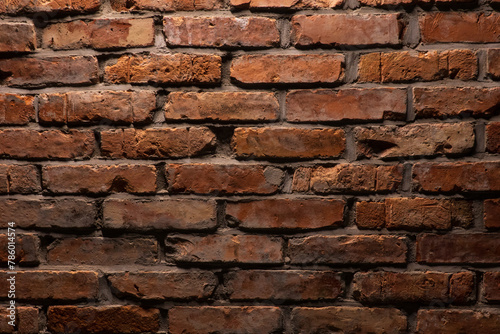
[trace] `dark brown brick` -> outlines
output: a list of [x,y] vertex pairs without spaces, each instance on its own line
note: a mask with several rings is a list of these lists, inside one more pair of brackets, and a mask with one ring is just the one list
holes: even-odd
[[[37,235],[25,233],[21,234],[16,230],[15,239],[7,234],[0,234],[0,261],[2,264],[6,264],[10,261],[14,261],[16,265],[27,266],[38,265],[40,261],[40,241]],[[8,245],[14,241],[15,247],[15,259],[9,258],[9,254]],[[5,228],[10,227],[6,225],[9,222],[15,221],[15,217],[5,222]]]
[[486,150],[491,153],[500,153],[500,122],[493,122],[486,125]]
[[484,309],[479,311],[458,309],[424,309],[418,311],[417,320],[417,333],[437,333],[444,334],[467,333],[495,333],[500,327],[500,313],[495,309]]
[[500,78],[500,49],[490,49],[489,51],[488,49],[487,60],[487,70],[490,76],[495,80],[499,80]]
[[489,302],[500,302],[500,272],[485,272],[483,275],[483,280],[484,298]]
[[[33,23],[29,22],[12,22],[4,21],[0,23],[0,53],[7,52],[31,52],[36,50],[36,36]],[[1,5],[0,6],[0,13],[1,11]]]
[[111,5],[114,10],[124,12],[147,11],[161,12],[182,11],[209,10],[225,9],[225,0],[184,0],[168,1],[146,0],[111,0]]
[[0,193],[6,193],[10,194],[15,193],[36,193],[41,191],[41,183],[36,166],[30,165],[10,165],[0,164]]
[[484,223],[486,228],[500,228],[500,199],[489,199],[484,201]]

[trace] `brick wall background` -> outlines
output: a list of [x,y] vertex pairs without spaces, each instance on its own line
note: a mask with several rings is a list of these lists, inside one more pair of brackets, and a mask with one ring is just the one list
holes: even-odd
[[7,221],[17,223],[17,323],[14,329],[7,324],[7,268],[0,271],[0,333],[105,333],[500,333],[500,86],[500,2],[494,0],[86,0],[3,0],[0,4],[0,225],[0,260],[7,262]]

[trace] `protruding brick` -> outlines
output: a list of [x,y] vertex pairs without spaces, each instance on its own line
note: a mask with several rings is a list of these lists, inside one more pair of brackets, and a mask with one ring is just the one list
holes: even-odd
[[27,124],[35,119],[34,97],[29,95],[11,94],[8,93],[4,94],[0,94],[0,125],[23,125]]
[[487,59],[488,63],[487,64],[487,69],[490,76],[495,80],[499,80],[500,78],[500,49],[490,49],[489,51],[488,49]]
[[225,0],[184,0],[168,1],[146,0],[111,0],[111,5],[114,10],[124,12],[147,11],[161,12],[182,11],[209,10],[225,9]]
[[190,271],[188,272],[160,272],[118,273],[109,275],[108,278],[112,288],[119,297],[128,297],[136,299],[151,300],[191,299],[205,299],[211,296],[218,282],[215,274],[211,272],[201,271]]
[[[279,188],[283,181],[284,173],[281,169],[269,166],[253,165],[230,165],[208,164],[171,164],[166,166],[167,178],[170,192],[209,194],[217,193],[220,194],[272,194],[279,190]],[[203,174],[203,178],[198,177]]]
[[288,241],[288,254],[293,264],[305,264],[309,263],[314,264],[404,264],[406,260],[407,247],[405,238],[396,236],[376,235],[360,235],[356,236],[313,236],[302,238],[293,238]]
[[39,95],[39,118],[41,123],[67,123],[71,124],[92,123],[96,123],[100,122],[106,124],[107,122],[126,123],[135,123],[150,122],[152,119],[152,112],[156,107],[156,100],[155,93],[151,91],[139,90],[141,91],[77,91],[65,93],[43,94]]
[[22,58],[0,59],[0,84],[15,87],[42,87],[52,85],[90,85],[98,82],[98,67],[97,58],[92,56],[60,56],[58,57],[32,58]]
[[500,162],[490,161],[492,162],[459,162],[455,163],[451,162],[443,163],[427,163],[429,162],[415,164],[413,168],[413,174],[414,188],[419,191],[428,192],[465,192],[488,191],[500,191]]
[[269,128],[236,128],[233,136],[231,145],[236,155],[241,158],[273,159],[280,158],[310,159],[317,158],[336,158],[342,155],[345,150],[345,135],[343,130],[337,129],[308,129],[286,128]]
[[127,83],[136,84],[156,83],[161,84],[200,84],[219,83],[221,80],[221,57],[216,55],[205,55],[183,54],[157,54],[135,55],[125,55],[119,58],[115,65],[106,66],[104,78],[107,83],[118,84],[123,84]]
[[148,265],[155,264],[158,259],[158,245],[156,240],[148,238],[135,238],[133,239],[119,238],[86,237],[84,238],[69,238],[57,240],[48,247],[47,259],[49,264],[66,265],[116,265],[131,264]]
[[211,306],[189,307],[178,306],[169,310],[169,333],[174,334],[192,333],[203,334],[219,333],[223,334],[234,333],[275,333],[282,330],[282,313],[278,307],[262,306]]
[[167,257],[178,263],[215,263],[270,264],[277,264],[282,263],[283,259],[282,250],[282,240],[279,238],[260,235],[211,235],[205,236],[183,235],[169,235],[166,239]]
[[164,32],[167,44],[173,46],[217,47],[269,47],[278,46],[280,41],[280,34],[278,30],[276,20],[262,17],[171,17],[164,17]]
[[[292,39],[296,46],[327,46],[350,45],[394,45],[399,44],[400,26],[398,22],[398,14],[386,14],[380,15],[366,14],[362,15],[342,14],[336,14],[334,15],[300,15],[292,17]],[[345,33],[345,27],[349,27],[349,33]]]
[[0,164],[0,193],[6,193],[10,194],[15,193],[36,193],[41,191],[41,183],[36,166],[30,165],[10,165]]
[[17,306],[16,304],[16,318],[15,322],[16,326],[14,327],[8,323],[12,320],[10,317],[10,313],[7,307],[3,308],[0,312],[0,333],[15,333],[17,328],[17,334],[36,334],[40,332],[39,323],[39,309],[35,307]]
[[[39,260],[40,241],[36,234],[22,234],[16,233],[15,242],[15,259],[13,260],[8,258],[9,254],[8,245],[13,241],[11,235],[10,237],[6,234],[0,234],[0,261],[2,264],[6,264],[10,261],[14,261],[17,265],[25,266],[38,265],[40,261]],[[14,217],[5,222],[4,228],[8,228],[7,223],[10,222],[15,221],[15,217]]]
[[230,299],[235,300],[296,300],[300,301],[307,300],[332,300],[337,298],[341,295],[343,288],[343,284],[338,274],[331,271],[293,270],[240,270],[229,274],[225,284]]
[[[36,48],[36,36],[34,27],[33,23],[29,22],[11,22],[5,21],[0,24],[0,53],[7,52],[33,52]],[[1,5],[0,6],[0,13],[1,11]]]
[[364,89],[350,88],[351,89],[331,90],[322,89],[318,90],[298,90],[292,91],[287,94],[286,105],[287,110],[286,115],[287,120],[291,122],[323,122],[353,120],[380,120],[387,119],[400,120],[405,119],[406,109],[406,90],[395,88],[368,88]]
[[458,309],[420,309],[417,315],[417,329],[418,333],[437,333],[444,334],[467,333],[495,333],[500,327],[500,314],[497,309],[484,309],[479,311]]
[[484,201],[484,223],[486,228],[500,228],[500,199],[489,199]]
[[400,310],[393,308],[371,308],[336,306],[331,306],[329,307],[297,307],[292,309],[291,320],[294,333],[310,334],[327,332],[332,330],[344,333],[357,333],[390,334],[402,333],[406,331],[407,327],[407,318]]
[[104,333],[108,332],[133,333],[158,332],[160,324],[160,312],[156,309],[144,309],[138,306],[132,305],[124,306],[121,305],[117,306],[100,306],[96,307],[92,306],[85,307],[73,306],[49,306],[47,314],[47,327],[49,331],[56,333],[63,333],[72,332],[76,330],[86,333]]
[[291,9],[295,10],[304,9],[319,9],[334,8],[342,6],[344,2],[343,0],[230,0],[231,6],[238,9],[267,9],[276,10]]
[[500,302],[500,272],[485,272],[483,275],[483,280],[484,298],[489,302]]
[[358,156],[372,158],[390,158],[401,157],[464,154],[470,152],[474,148],[475,140],[474,128],[472,123],[441,123],[439,124],[417,124],[402,126],[397,126],[393,125],[361,128],[363,127],[358,127],[354,129],[355,139],[357,143]]
[[468,263],[469,264],[496,264],[500,259],[500,248],[498,245],[499,234],[494,234],[478,233],[472,234],[450,234],[446,235],[426,234],[419,235],[417,238],[417,260],[419,263],[440,264]]
[[231,68],[231,77],[235,82],[245,84],[274,84],[297,83],[334,83],[342,81],[344,77],[344,56],[339,54],[331,54],[329,55],[246,55],[235,58],[232,63]]
[[270,199],[246,202],[229,202],[226,206],[226,213],[229,220],[235,221],[240,228],[247,229],[283,229],[287,230],[300,229],[311,229],[335,227],[343,226],[344,201],[332,199]]
[[212,200],[175,199],[163,199],[159,198],[154,200],[140,199],[109,199],[104,202],[103,207],[103,228],[114,229],[141,230],[168,230],[172,229],[183,230],[205,230],[215,228],[217,224],[216,217],[216,202]]
[[151,193],[156,191],[156,167],[152,165],[132,165],[73,165],[47,166],[42,169],[44,187],[49,191],[55,193],[110,193],[119,192],[142,193]]
[[500,153],[500,122],[491,122],[493,123],[489,123],[486,127],[486,150],[491,153]]
[[[96,12],[100,7],[102,0],[27,0],[17,0],[15,1],[7,1],[0,3],[0,13],[8,14],[31,13],[51,13],[49,15],[60,13],[84,14],[89,13]],[[47,14],[43,17],[48,19]]]

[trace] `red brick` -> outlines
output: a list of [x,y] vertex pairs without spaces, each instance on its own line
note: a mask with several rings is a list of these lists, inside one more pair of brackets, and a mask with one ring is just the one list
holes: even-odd
[[308,334],[321,333],[326,333],[332,330],[343,333],[356,333],[391,334],[406,332],[407,326],[407,320],[405,315],[400,310],[393,308],[371,308],[336,306],[331,306],[329,307],[299,307],[293,308],[291,315],[291,320],[294,333]]
[[165,116],[167,120],[181,120],[185,121],[196,120],[202,120],[219,122],[234,121],[274,121],[278,119],[279,105],[277,100],[273,93],[261,92],[204,92],[200,93],[192,92],[173,92],[168,95],[168,100],[164,108],[165,112]]
[[277,28],[277,24],[276,20],[262,17],[165,17],[163,21],[164,25],[164,32],[167,44],[171,46],[217,47],[268,47],[279,46],[280,40],[280,34]]
[[[36,47],[36,36],[34,27],[33,23],[29,22],[9,22],[5,21],[0,23],[0,53],[5,52],[28,52],[35,51]],[[1,5],[0,6],[0,13],[1,11]]]
[[407,250],[406,239],[402,237],[379,235],[360,235],[356,236],[313,236],[302,238],[293,238],[288,241],[288,254],[293,264],[305,264],[309,263],[314,264],[402,264],[406,262],[406,256]]
[[415,124],[403,126],[390,125],[386,126],[358,127],[354,129],[355,139],[357,143],[358,157],[379,158],[386,158],[443,155],[464,154],[472,151],[475,143],[475,137],[474,128],[472,123],[442,123],[440,124]]
[[225,284],[230,299],[235,300],[295,300],[299,301],[306,300],[332,300],[337,298],[341,295],[343,288],[343,283],[337,273],[330,271],[296,270],[240,270],[229,274]]
[[[379,7],[392,7],[401,5],[403,6],[410,5],[415,3],[415,0],[359,0],[360,4],[364,6]],[[427,0],[422,0],[419,2],[427,2]]]
[[342,0],[278,0],[230,0],[231,6],[240,9],[273,9],[277,10],[284,9],[292,9],[296,10],[301,9],[312,9],[333,8],[343,6],[341,5],[345,2]]
[[39,333],[39,309],[35,307],[31,307],[19,306],[16,305],[16,311],[17,311],[15,323],[17,327],[13,327],[7,323],[11,320],[10,315],[6,307],[0,311],[0,333],[15,333],[17,328],[17,334],[35,334]]
[[359,82],[399,82],[422,81],[431,81],[440,80],[446,78],[464,80],[472,80],[476,78],[478,70],[477,57],[473,51],[469,50],[451,50],[442,52],[434,51],[424,52],[404,51],[400,52],[372,53],[364,54],[360,56],[359,70]]
[[[89,299],[96,299],[99,291],[98,272],[86,271],[61,271],[37,270],[35,271],[18,271],[16,275],[16,299],[28,301],[38,301],[36,300],[51,301],[57,300],[62,301],[73,301]],[[7,299],[9,290],[7,278],[10,276],[6,270],[0,273],[1,281],[1,293],[0,298]]]
[[416,118],[433,118],[437,117],[442,118],[473,115],[471,116],[477,117],[490,116],[496,114],[497,109],[500,104],[500,87],[433,87],[429,88],[423,87],[415,87],[413,90],[413,102]]
[[173,158],[180,158],[198,156],[213,152],[216,140],[215,134],[206,127],[200,127],[182,128],[156,128],[141,130],[137,129],[121,129],[109,130],[101,132],[101,153],[103,156],[117,159],[121,158],[134,159]]
[[154,200],[140,199],[109,199],[104,202],[103,207],[103,228],[114,229],[141,230],[168,230],[172,229],[185,230],[203,230],[212,229],[217,226],[216,215],[216,202],[211,200],[171,199],[163,199],[159,198]]
[[[400,27],[398,21],[398,14],[372,15],[374,14],[355,15],[347,14],[336,14],[334,15],[298,15],[293,17],[291,22],[292,26],[292,37],[293,43],[297,46],[327,46],[350,45],[392,45],[399,44]],[[345,27],[350,27],[348,35],[345,32]]]
[[416,190],[426,192],[464,192],[487,191],[496,191],[500,190],[500,162],[490,161],[492,162],[478,162],[436,163],[419,163],[414,165],[413,170],[413,174],[414,186]]
[[446,235],[426,234],[419,235],[417,238],[417,260],[419,263],[442,264],[466,263],[471,264],[496,264],[500,259],[500,246],[498,242],[499,234],[476,233],[472,234],[450,234]]
[[90,158],[94,151],[95,141],[94,133],[90,131],[71,130],[67,131],[51,130],[44,130],[40,131],[36,130],[20,129],[6,129],[0,131],[0,155],[4,157],[22,159],[81,159]]
[[35,119],[34,97],[27,95],[11,94],[5,93],[7,94],[0,94],[0,125],[23,125],[27,124]]
[[484,298],[489,302],[500,302],[500,272],[485,272],[483,275],[483,280]]
[[179,263],[211,263],[266,264],[279,264],[283,262],[282,247],[282,241],[280,238],[257,235],[209,235],[205,236],[183,235],[170,235],[165,239],[167,250],[167,258]]
[[[201,164],[171,164],[166,166],[167,175],[167,179],[169,186],[169,191],[174,192],[206,194],[271,194],[277,192],[283,181],[284,173],[281,169],[269,166],[253,165],[235,165]],[[203,174],[203,178],[198,177]]]
[[479,311],[458,309],[424,309],[418,311],[417,318],[417,333],[437,333],[444,334],[467,333],[496,333],[500,327],[500,313],[495,309],[484,309]]
[[405,119],[406,109],[406,92],[404,89],[392,88],[368,88],[364,89],[350,88],[351,89],[331,90],[322,89],[316,90],[300,90],[290,91],[287,95],[286,106],[287,110],[286,115],[287,120],[291,122],[323,122],[353,120],[378,120],[389,119],[400,120]]
[[76,198],[33,198],[28,199],[11,197],[9,198],[0,198],[0,221],[9,221],[14,220],[17,227],[25,229],[39,228],[48,229],[89,229],[95,227],[95,221],[97,217],[97,205],[91,200]]
[[385,192],[397,190],[402,181],[402,165],[393,166],[385,165],[363,165],[339,164],[333,167],[324,167],[320,166],[311,169],[309,173],[305,172],[304,168],[300,168],[295,171],[293,179],[293,191],[306,192],[310,190],[315,193],[324,194],[331,193],[344,192]]
[[356,203],[356,224],[358,228],[365,229],[380,229],[385,227],[386,223],[386,207],[385,202],[373,202],[364,201]]
[[146,0],[111,0],[111,6],[116,11],[158,11],[162,12],[179,11],[209,10],[225,9],[225,0],[184,0],[168,1]]
[[16,87],[40,87],[52,85],[89,85],[98,82],[98,67],[97,58],[92,56],[61,56],[59,57],[31,58],[22,58],[0,59],[0,83],[4,85]]
[[183,54],[157,54],[135,55],[125,55],[120,57],[115,65],[106,66],[104,78],[105,82],[115,84],[123,84],[128,83],[139,84],[152,83],[165,84],[172,83],[176,84],[219,83],[221,80],[221,57],[216,55],[205,55]]
[[491,122],[493,123],[489,123],[486,127],[486,150],[491,153],[500,153],[500,122]]
[[268,199],[246,202],[228,202],[226,206],[226,214],[228,219],[236,222],[239,227],[245,229],[282,229],[286,230],[301,229],[312,229],[343,226],[343,217],[345,202],[341,200],[329,199]]
[[324,159],[341,157],[345,150],[345,135],[343,130],[337,129],[309,129],[287,128],[260,128],[236,128],[233,136],[231,145],[237,157],[242,158],[272,159],[279,158],[304,159],[322,158]]
[[500,78],[500,49],[491,49],[489,50],[488,51],[487,58],[488,64],[487,62],[487,67],[489,75],[495,80],[499,80]]
[[475,0],[360,0],[360,3],[365,6],[382,7],[392,9],[397,6],[413,7],[418,4],[428,9],[430,5],[436,5],[440,8],[456,5],[460,6],[461,4],[475,3]]
[[[376,272],[359,272],[354,275],[353,288],[353,295],[355,299],[363,303],[372,304],[397,304],[418,303],[425,304],[438,302],[460,304],[470,301],[474,298],[475,287],[474,282],[474,274],[471,272],[463,272],[454,274],[450,273],[436,272],[393,272],[380,271]],[[453,277],[460,278],[459,280],[451,278]]]
[[49,306],[47,314],[47,327],[49,331],[60,333],[65,333],[77,331],[85,333],[108,333],[112,332],[125,333],[133,333],[156,332],[159,330],[160,315],[158,309],[144,309],[138,306],[107,305],[95,307],[93,306],[84,307],[74,306]]
[[42,47],[58,50],[87,48],[100,49],[108,49],[138,47],[154,46],[154,22],[152,18],[144,19],[100,19],[89,21],[78,20],[69,22],[58,23],[52,24],[43,30],[42,39]]
[[57,13],[67,13],[82,14],[95,12],[100,8],[101,0],[17,0],[15,1],[8,1],[0,3],[0,13],[10,14],[27,13],[39,13],[41,12],[54,14]]
[[41,184],[36,166],[28,165],[10,165],[0,164],[0,193],[35,193],[41,191]]
[[158,245],[156,240],[144,238],[136,238],[132,239],[120,238],[85,237],[83,238],[69,238],[57,240],[48,247],[47,259],[49,264],[64,265],[114,265],[135,264],[146,265],[155,264],[158,260]]
[[[156,168],[152,165],[129,165],[73,165],[47,166],[42,169],[44,187],[49,191],[55,193],[110,193],[119,192],[142,193],[151,193],[156,191]],[[84,179],[81,175],[85,175]]]
[[[39,264],[40,241],[36,234],[20,234],[16,230],[15,245],[15,250],[16,252],[14,261],[16,265],[26,266],[37,265]],[[14,240],[6,234],[0,234],[0,262],[7,265],[7,261],[13,261],[7,257],[9,256],[8,249],[8,244]],[[3,228],[7,228],[7,222],[11,221],[15,221],[15,217],[13,217],[6,222]]]
[[150,122],[152,119],[152,112],[156,107],[156,99],[155,92],[142,90],[140,91],[78,91],[65,93],[41,94],[39,97],[39,118],[41,123],[60,123],[79,124],[105,122],[127,123],[135,123]]
[[420,27],[422,38],[422,42],[430,44],[432,43],[449,42],[463,43],[467,42],[478,43],[491,43],[500,42],[500,14],[496,13],[466,13],[452,12],[444,13],[440,12],[438,13],[427,13],[420,18]]
[[278,307],[262,306],[211,306],[189,307],[178,306],[169,310],[169,334],[193,333],[202,334],[218,333],[222,334],[237,333],[274,333],[281,332],[282,328],[282,313]]
[[489,199],[484,201],[484,223],[486,228],[500,228],[500,199]]
[[234,59],[231,66],[231,77],[236,83],[251,84],[274,84],[297,83],[333,83],[342,81],[344,77],[344,56],[339,54],[332,54],[330,55],[248,55],[240,56]]

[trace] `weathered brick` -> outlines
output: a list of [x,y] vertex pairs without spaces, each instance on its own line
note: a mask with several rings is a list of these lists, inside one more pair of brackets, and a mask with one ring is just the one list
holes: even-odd
[[94,151],[95,141],[95,137],[92,131],[71,130],[67,131],[51,130],[41,130],[43,131],[24,129],[6,129],[0,131],[0,156],[9,158],[26,159],[81,159],[90,158]]
[[22,58],[0,59],[0,84],[15,87],[42,87],[52,85],[89,85],[98,82],[98,67],[97,58],[92,56],[60,56],[58,57],[30,58]]
[[109,130],[101,132],[101,152],[103,156],[117,159],[121,158],[134,159],[173,158],[178,158],[198,156],[212,152],[214,148],[216,139],[215,134],[206,127],[182,127],[177,128],[154,128],[142,130],[136,129],[119,129]]
[[[19,265],[24,266],[38,265],[40,261],[39,258],[40,244],[40,240],[36,234],[30,234],[24,233],[22,234],[16,233],[15,242],[15,257],[14,262]],[[6,234],[0,234],[0,262],[3,264],[7,264],[8,261],[12,261],[12,259],[9,260],[8,244],[14,240]],[[15,221],[15,217],[11,217],[8,221]]]
[[61,13],[66,13],[83,14],[95,12],[100,8],[101,0],[18,0],[14,1],[5,1],[0,4],[0,13],[10,14],[27,13],[48,13],[52,14]]
[[440,8],[448,7],[449,6],[466,4],[471,3],[475,3],[475,0],[360,0],[360,3],[365,6],[380,7],[388,8],[392,9],[397,6],[413,7],[418,4],[426,8],[432,5],[436,5]]
[[171,46],[219,47],[268,47],[279,46],[280,40],[280,34],[277,28],[277,24],[276,20],[262,17],[165,17],[163,21],[164,25],[164,32],[167,44]]
[[405,332],[407,328],[407,318],[400,310],[393,308],[370,308],[337,306],[332,306],[328,307],[297,307],[292,309],[291,320],[294,332],[297,333],[310,334],[327,332],[332,330],[344,333],[356,333],[393,334]]
[[[56,300],[61,301],[73,301],[91,299],[96,299],[99,291],[98,273],[90,271],[61,271],[38,270],[34,271],[18,271],[16,275],[16,299],[27,301],[52,301]],[[7,278],[10,276],[6,270],[0,273],[1,278],[0,283],[1,291],[0,298],[4,299],[8,299],[8,283]]]
[[262,306],[210,306],[190,307],[178,306],[169,310],[169,333],[173,334],[190,333],[204,334],[217,333],[223,334],[236,333],[248,334],[253,333],[273,333],[282,331],[282,313],[278,307]]
[[341,157],[345,150],[345,135],[343,130],[337,129],[311,129],[258,127],[260,128],[236,128],[232,140],[231,145],[237,157],[242,158],[259,158],[263,159],[290,158],[301,159],[324,158],[324,159]]
[[386,225],[386,207],[385,202],[376,202],[362,201],[356,203],[356,224],[359,228],[364,229],[383,229]]
[[498,107],[500,104],[500,87],[433,87],[429,88],[425,87],[413,87],[413,102],[416,118],[442,118],[464,116],[466,117],[470,115],[476,117],[491,116],[497,114]]
[[47,314],[47,327],[49,331],[56,333],[65,333],[77,331],[85,333],[108,333],[112,332],[125,333],[135,333],[158,332],[160,324],[160,314],[158,309],[146,309],[133,305],[124,306],[120,305],[96,306],[83,307],[75,306],[49,306]]
[[432,124],[415,124],[403,126],[390,125],[386,126],[358,127],[354,129],[355,139],[357,143],[358,157],[379,158],[386,158],[443,155],[464,154],[470,152],[474,148],[475,140],[474,128],[472,123],[448,123]]
[[339,54],[333,54],[329,55],[248,55],[240,56],[234,59],[231,66],[231,76],[232,80],[238,83],[249,84],[274,84],[297,83],[334,83],[342,81],[344,77],[344,56]]
[[337,298],[341,295],[343,288],[343,283],[340,277],[337,273],[330,271],[296,270],[240,270],[229,274],[226,279],[225,286],[230,299],[235,300],[295,300],[299,301],[306,300],[332,300]]
[[154,83],[163,84],[167,84],[171,83],[176,84],[219,83],[221,80],[221,57],[216,55],[205,55],[183,54],[157,54],[135,55],[125,55],[119,58],[115,65],[106,66],[104,78],[107,83],[120,84],[128,83],[137,84]]
[[[405,5],[410,5],[415,3],[415,0],[359,0],[360,4],[364,6],[379,7],[392,7],[400,5],[407,6]],[[420,0],[420,2],[425,2],[427,1]]]
[[439,272],[393,272],[380,271],[376,272],[359,272],[354,275],[353,288],[353,295],[355,299],[363,303],[372,304],[398,304],[417,303],[424,304],[439,302],[446,303],[461,304],[473,300],[475,291],[474,276],[472,272],[447,273]]
[[216,202],[211,200],[171,199],[163,199],[159,198],[154,200],[140,199],[109,199],[104,202],[103,207],[103,228],[112,229],[143,230],[168,230],[172,229],[185,230],[205,230],[215,228],[217,224],[216,217]]
[[232,221],[236,221],[239,227],[245,229],[283,229],[287,230],[300,229],[313,229],[343,226],[343,217],[345,202],[341,200],[329,199],[270,199],[245,202],[228,202],[226,206],[226,214],[228,219]]
[[405,51],[399,52],[371,53],[360,55],[359,72],[359,82],[399,82],[422,81],[431,81],[440,80],[446,78],[464,80],[472,80],[476,78],[478,70],[478,61],[475,52],[468,50],[450,50],[440,52],[436,51],[422,52]]
[[47,166],[42,169],[44,187],[49,191],[55,193],[110,193],[119,192],[142,193],[153,193],[156,189],[156,168],[152,165],[129,165],[71,165]]
[[70,238],[55,240],[48,248],[47,259],[49,264],[68,265],[112,265],[135,264],[146,265],[155,264],[158,259],[158,245],[156,240],[145,238],[136,238],[132,239],[120,238],[85,237],[83,238]]
[[422,42],[430,44],[432,43],[451,42],[462,43],[466,42],[479,43],[491,43],[500,42],[500,14],[494,12],[489,14],[480,12],[474,13],[446,12],[440,12],[436,13],[427,13],[420,18],[420,27],[422,38]]
[[499,80],[500,78],[500,49],[490,49],[489,51],[488,49],[487,60],[487,69],[490,76],[495,80]]
[[236,264],[240,263],[247,264],[279,264],[283,262],[282,247],[282,240],[279,238],[260,235],[209,235],[205,236],[183,235],[170,235],[165,239],[167,250],[167,257],[176,262],[181,263],[232,263]]
[[[293,43],[297,46],[327,46],[350,45],[394,45],[399,44],[400,26],[398,22],[398,14],[386,14],[380,15],[366,14],[362,15],[342,14],[337,14],[333,15],[300,15],[292,17],[292,37]],[[345,27],[350,27],[349,33],[345,33]]]
[[287,120],[291,122],[323,122],[353,120],[378,120],[389,119],[400,120],[405,119],[406,109],[406,92],[404,89],[392,88],[368,88],[364,89],[350,88],[351,89],[331,90],[322,89],[316,90],[298,90],[292,91],[287,94],[286,105],[287,110],[286,115]]
[[428,192],[464,192],[487,191],[496,191],[500,190],[500,162],[490,161],[492,162],[469,162],[427,163],[429,162],[415,164],[413,168],[413,174],[414,188],[419,191]]
[[486,127],[486,150],[491,153],[500,153],[500,122],[491,122],[493,123],[489,123]]
[[0,125],[23,125],[27,124],[35,119],[34,97],[27,95],[11,94],[8,93],[4,94],[0,94]]
[[489,199],[484,201],[484,223],[486,228],[500,228],[500,199]]
[[500,302],[500,272],[485,272],[483,275],[483,280],[484,298],[489,302]]
[[36,166],[30,165],[10,165],[0,164],[0,193],[36,193],[41,191],[41,183]]
[[106,124],[107,122],[126,123],[135,123],[150,122],[152,119],[152,112],[156,107],[156,101],[155,92],[142,90],[140,91],[77,91],[65,93],[41,94],[39,97],[39,118],[41,123],[66,123],[73,124],[96,123],[100,122]]
[[[281,169],[269,166],[253,165],[229,165],[207,164],[171,164],[166,166],[167,178],[169,189],[172,192],[207,194],[247,194],[251,193],[260,194],[271,194],[277,192],[283,181],[284,173]],[[198,177],[203,174],[203,178]]]
[[35,334],[39,333],[39,309],[35,307],[17,306],[16,304],[16,313],[15,322],[16,326],[12,327],[8,322],[12,320],[10,317],[10,313],[7,309],[7,307],[2,308],[0,312],[0,333],[16,333],[16,328],[18,334]]
[[440,264],[447,263],[451,264],[456,263],[481,264],[496,264],[500,259],[500,248],[498,242],[499,234],[476,233],[472,234],[450,234],[446,235],[426,234],[419,235],[417,238],[417,260],[419,263]]
[[97,207],[94,201],[85,199],[75,198],[38,198],[34,199],[14,198],[11,197],[7,198],[0,198],[0,221],[7,221],[14,220],[17,227],[25,229],[39,228],[48,229],[89,229],[95,227],[95,221],[97,217]]
[[406,239],[402,237],[381,235],[360,235],[356,236],[313,236],[302,238],[293,238],[288,241],[288,254],[293,264],[305,264],[309,263],[318,264],[402,264],[406,262],[406,256],[407,250]]
[[187,272],[160,272],[118,273],[109,275],[108,278],[112,288],[119,297],[128,297],[136,299],[151,300],[191,299],[205,299],[211,296],[217,285],[217,278],[214,273],[203,271],[189,271]]
[[167,120],[179,120],[188,121],[193,120],[197,121],[202,120],[221,122],[234,121],[274,121],[278,119],[279,105],[277,100],[273,93],[261,92],[204,92],[200,93],[192,92],[173,92],[168,95],[168,100],[164,108],[165,112],[165,116]]
[[296,10],[301,9],[311,9],[334,8],[342,6],[344,2],[343,0],[230,0],[231,6],[238,9],[274,9],[278,10],[285,9],[292,9]]
[[51,24],[43,30],[42,39],[42,47],[58,50],[87,48],[100,49],[108,49],[138,47],[154,46],[154,22],[152,18],[145,19],[100,19],[89,21],[79,20],[75,21]]
[[[5,21],[0,24],[0,53],[5,52],[30,52],[35,51],[36,47],[36,36],[34,27],[33,23],[29,22],[11,22]],[[0,6],[0,13],[1,11],[1,4]]]
[[437,333],[444,334],[467,333],[496,333],[500,327],[500,313],[495,309],[484,309],[479,311],[458,309],[423,309],[418,311],[417,318],[417,329],[418,333]]
[[158,11],[162,12],[179,11],[209,10],[225,9],[225,0],[184,0],[168,1],[146,0],[111,0],[111,5],[114,10],[123,12],[126,11]]

